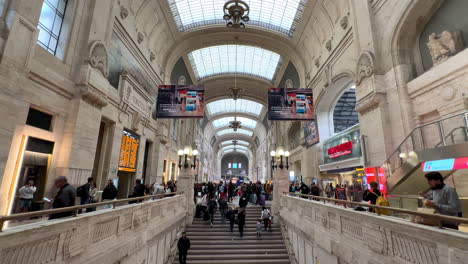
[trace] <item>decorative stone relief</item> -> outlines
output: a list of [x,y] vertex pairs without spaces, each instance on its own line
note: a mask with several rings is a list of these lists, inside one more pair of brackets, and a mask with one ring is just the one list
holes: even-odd
[[314,64],[318,69],[320,66],[320,60],[321,56],[319,56],[319,57],[314,59]]
[[292,89],[290,88],[294,88],[294,85],[292,80],[291,79],[287,79],[285,82],[285,88]]
[[340,21],[340,26],[344,29],[346,29],[348,26],[349,21],[348,20],[348,16],[345,16],[341,18]]
[[365,227],[366,231],[364,233],[364,240],[370,249],[379,254],[383,255],[387,255],[388,244],[384,229],[380,226],[379,226],[370,225]]
[[363,237],[362,223],[354,219],[348,217],[342,216],[340,217],[341,225],[341,232],[349,235],[353,237],[361,240]]
[[371,52],[367,51],[363,51],[360,56],[358,61],[356,74],[357,78],[356,80],[356,84],[359,85],[363,82],[362,81],[369,77],[373,75],[374,71],[374,56]]
[[156,57],[155,53],[151,50],[150,51],[150,61],[153,62],[156,58]]
[[386,98],[386,94],[384,93],[376,93],[374,92],[368,96],[358,101],[355,108],[357,112],[362,114],[378,106],[382,103],[384,103]]
[[454,248],[450,248],[452,249],[449,249],[449,263],[454,264],[462,264],[466,263],[466,260],[468,260],[468,251]]
[[462,36],[460,31],[452,32],[447,31],[443,31],[441,34],[437,35],[434,33],[430,35],[427,43],[434,65],[437,65],[445,61],[452,56],[453,56],[459,52],[464,48]]
[[336,213],[332,212],[328,212],[329,227],[332,229],[333,229],[337,230],[338,228],[338,224],[336,220]]
[[330,51],[331,51],[332,47],[332,40],[328,40],[326,43],[326,45],[325,45],[327,50]]
[[134,111],[132,115],[131,124],[131,129],[135,131],[138,131],[139,129],[139,125],[141,121],[142,118],[140,113],[138,111]]
[[433,242],[426,241],[397,232],[392,231],[391,234],[393,253],[394,256],[402,259],[410,263],[420,264],[439,264],[437,249],[436,244]]
[[151,209],[151,219],[153,219],[159,217],[161,214],[161,209],[159,205],[155,205],[157,206],[153,206]]
[[106,78],[109,76],[108,52],[104,42],[100,41],[94,41],[91,45],[89,55],[89,62],[91,66],[97,69],[99,69]]
[[107,221],[102,222],[94,224],[91,235],[92,237],[91,239],[93,243],[96,243],[103,240],[115,235],[117,235],[118,227],[118,218],[114,218]]
[[133,213],[131,212],[124,214],[120,216],[119,223],[119,233],[120,233],[126,230],[131,229],[132,225]]
[[[1,254],[0,263],[33,263],[42,264],[55,262],[56,260],[58,248],[60,237],[60,235],[54,235],[39,240],[33,241],[16,246],[8,248],[2,249]],[[31,256],[34,256],[34,259],[31,259]]]
[[128,9],[124,6],[120,6],[120,15],[121,19],[125,19],[128,15],[129,13]]
[[137,40],[140,45],[143,41],[145,36],[144,35],[142,32],[138,32],[137,36]]
[[65,238],[63,246],[63,253],[64,259],[68,259],[78,255],[85,251],[85,250],[87,246],[87,241],[89,241],[89,238],[88,229],[84,226],[79,228],[74,228],[66,232]]
[[82,99],[88,103],[98,108],[102,108],[108,104],[108,97],[95,89],[89,86],[80,86],[80,91]]
[[180,75],[182,76],[179,76],[177,84],[180,85],[186,85],[186,77],[184,75]]

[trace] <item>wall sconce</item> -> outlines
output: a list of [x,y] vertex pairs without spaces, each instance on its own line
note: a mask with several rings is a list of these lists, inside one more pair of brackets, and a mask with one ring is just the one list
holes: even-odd
[[182,150],[178,150],[179,162],[178,164],[179,170],[182,166],[181,160],[184,153],[184,151]]
[[271,166],[272,170],[274,170],[278,167],[275,165],[275,163],[276,152],[275,151],[271,151],[270,153],[271,157]]
[[193,157],[193,164],[191,166],[192,169],[195,169],[196,167],[196,158],[199,153],[198,150],[194,150],[192,153]]

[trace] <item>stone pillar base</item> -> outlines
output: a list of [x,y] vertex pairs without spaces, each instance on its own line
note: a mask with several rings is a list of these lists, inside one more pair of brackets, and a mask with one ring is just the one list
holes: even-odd
[[289,191],[289,175],[288,170],[284,169],[278,169],[274,171],[273,184],[273,198],[271,211],[274,216],[279,216],[281,196]]
[[181,168],[180,174],[177,180],[177,191],[182,192],[184,192],[184,196],[186,197],[186,212],[187,210],[186,223],[187,225],[192,223],[194,216],[195,205],[194,202],[194,184],[195,180],[194,171],[190,168]]

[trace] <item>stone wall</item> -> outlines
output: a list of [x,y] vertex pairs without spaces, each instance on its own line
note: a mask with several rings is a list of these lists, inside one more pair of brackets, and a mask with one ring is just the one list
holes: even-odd
[[316,264],[320,263],[335,264],[368,264],[372,263],[387,264],[393,263],[404,264],[464,264],[468,258],[468,234],[416,224],[395,217],[381,216],[366,212],[360,212],[333,205],[287,196],[281,196],[280,217],[284,232],[287,236],[287,240],[298,264]]
[[126,264],[143,263],[162,264],[172,257],[175,251],[175,243],[179,234],[185,223],[186,212],[185,196],[178,196],[136,204],[122,206],[115,209],[106,209],[80,215],[74,218],[60,219],[15,227],[0,233],[0,264],[13,263],[17,264],[36,263],[66,263],[71,264],[75,263]]

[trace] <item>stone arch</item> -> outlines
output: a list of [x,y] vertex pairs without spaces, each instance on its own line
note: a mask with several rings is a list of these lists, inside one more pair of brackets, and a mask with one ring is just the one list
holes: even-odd
[[302,122],[298,121],[294,121],[291,125],[288,130],[288,140],[289,150],[292,150],[299,146],[301,144],[301,140],[303,137],[302,126]]

